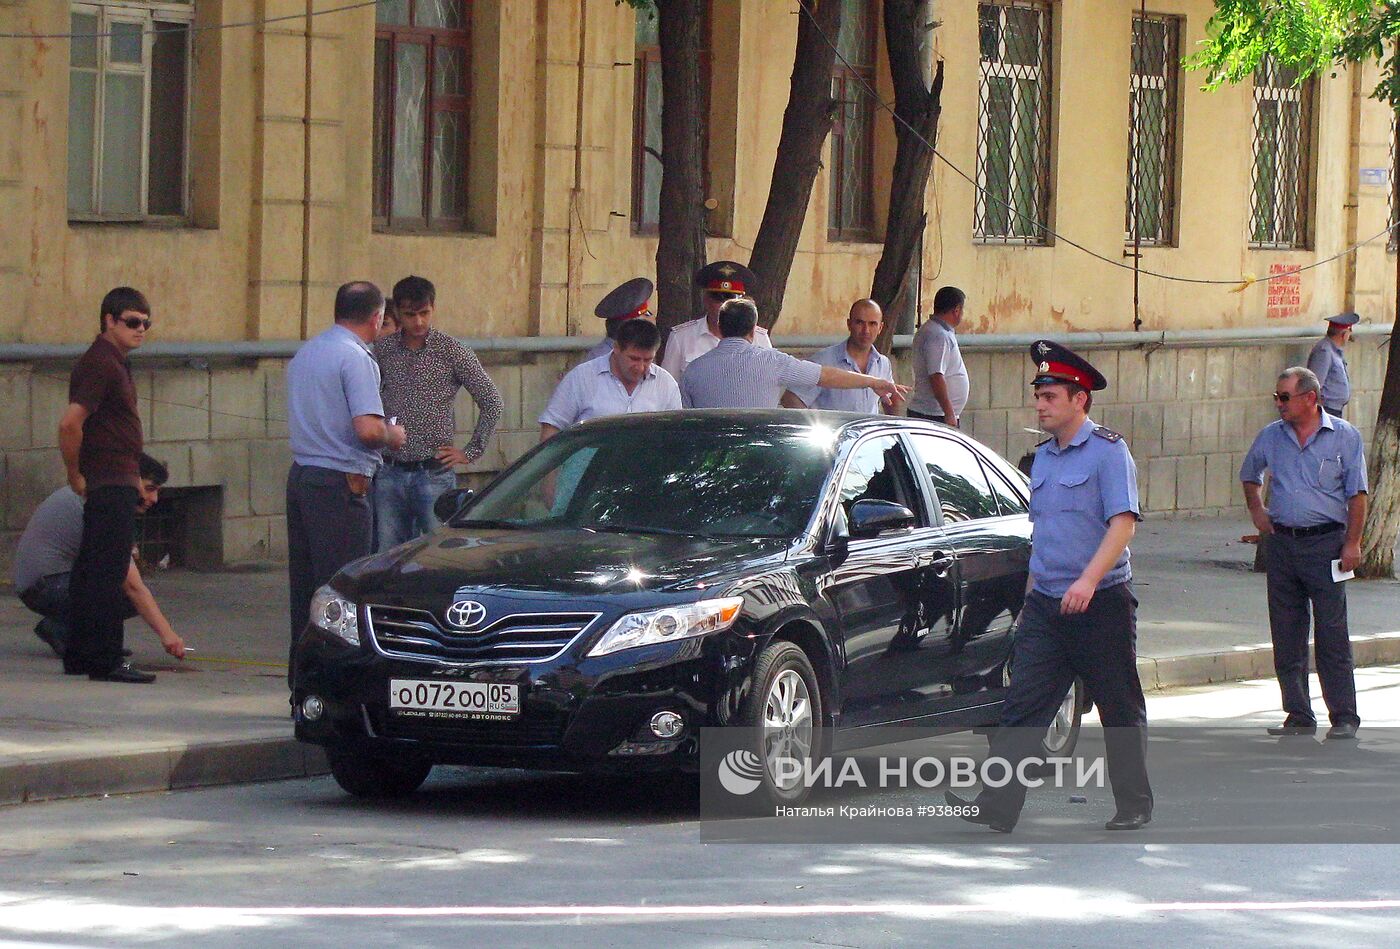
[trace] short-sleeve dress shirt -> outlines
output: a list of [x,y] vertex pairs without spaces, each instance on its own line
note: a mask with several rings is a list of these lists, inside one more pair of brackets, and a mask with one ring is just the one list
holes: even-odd
[[[720,338],[710,332],[706,318],[702,317],[676,326],[672,330],[667,342],[662,366],[679,381],[691,362],[700,356],[713,350],[720,342]],[[753,345],[763,348],[773,348],[767,329],[757,326]]]
[[1307,367],[1316,374],[1321,385],[1320,398],[1323,405],[1339,409],[1344,408],[1350,398],[1351,393],[1347,364],[1342,348],[1336,344],[1328,337],[1324,337],[1313,346],[1307,361]]
[[690,364],[681,380],[681,397],[686,408],[777,408],[785,390],[799,390],[817,386],[822,367],[770,348],[762,348],[741,337],[723,339],[713,350],[698,357]]
[[304,343],[287,367],[288,424],[293,457],[297,464],[373,476],[382,461],[379,451],[365,447],[354,433],[353,417],[384,415],[380,391],[380,370],[363,341],[343,325],[335,325]]
[[929,380],[931,375],[937,373],[943,374],[950,401],[956,416],[961,416],[967,403],[970,389],[969,378],[955,333],[948,325],[935,318],[921,326],[916,333],[912,344],[915,384],[908,408],[926,415],[941,416],[945,414],[943,407],[935,397]]
[[116,485],[136,487],[139,483],[139,459],[143,444],[143,434],[129,362],[115,345],[99,335],[73,368],[69,383],[69,402],[83,406],[89,413],[83,424],[83,437],[79,454],[79,469],[89,489]]
[[[1034,590],[1053,597],[1062,597],[1087,567],[1105,536],[1111,518],[1126,512],[1141,520],[1135,463],[1122,436],[1106,438],[1094,433],[1100,427],[1088,418],[1064,449],[1053,438],[1040,446],[1032,465],[1030,512],[1033,528],[1030,570]],[[1131,579],[1130,553],[1127,549],[1098,583],[1100,590]]]
[[1245,457],[1240,473],[1241,482],[1261,484],[1265,469],[1272,473],[1267,510],[1272,521],[1290,527],[1306,527],[1347,522],[1347,500],[1368,490],[1366,464],[1361,436],[1355,427],[1343,419],[1329,415],[1323,410],[1320,427],[1301,447],[1291,426],[1280,418],[1261,430]]
[[[881,414],[881,399],[875,392],[869,389],[829,389],[816,386],[794,392],[809,408],[870,414]],[[860,369],[851,357],[847,348],[847,341],[844,340],[806,357],[810,362],[893,381],[892,366],[888,358],[872,348],[866,370]]]
[[677,384],[672,376],[662,368],[652,365],[647,374],[630,394],[612,371],[609,356],[605,355],[580,364],[567,373],[556,388],[546,408],[539,418],[539,422],[563,430],[595,417],[681,409],[681,400]]

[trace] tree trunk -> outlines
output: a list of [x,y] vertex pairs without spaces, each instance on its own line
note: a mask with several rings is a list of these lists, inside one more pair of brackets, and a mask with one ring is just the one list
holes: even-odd
[[657,321],[665,336],[671,327],[702,313],[693,275],[706,264],[706,212],[704,201],[703,141],[705,122],[701,70],[702,33],[706,0],[656,0],[662,75],[662,174],[659,214],[659,244],[657,254]]
[[1368,510],[1362,537],[1362,561],[1357,571],[1359,578],[1394,578],[1394,549],[1400,533],[1400,330],[1399,319],[1390,337],[1386,375],[1373,436],[1369,449],[1368,479],[1369,485]]
[[762,326],[771,329],[781,313],[786,286],[809,204],[812,188],[821,163],[823,147],[836,116],[837,104],[831,96],[832,74],[836,56],[833,45],[839,36],[843,5],[841,0],[799,0],[796,50],[787,103],[767,203],[749,262],[759,281],[754,297]]
[[892,315],[893,305],[909,275],[911,262],[921,245],[920,239],[926,223],[925,192],[934,157],[932,146],[936,144],[944,74],[942,61],[938,61],[931,89],[926,85],[923,58],[919,47],[925,35],[923,0],[884,0],[884,29],[895,96],[897,147],[891,182],[889,210],[883,251],[874,274],[870,296],[888,314],[876,345],[882,352],[888,352],[897,327]]

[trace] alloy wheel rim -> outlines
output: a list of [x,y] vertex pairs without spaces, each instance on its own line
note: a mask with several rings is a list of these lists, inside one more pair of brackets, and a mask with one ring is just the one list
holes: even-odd
[[1053,720],[1047,730],[1044,742],[1045,749],[1052,754],[1057,754],[1065,748],[1074,730],[1075,712],[1078,702],[1078,684],[1074,683],[1057,709]]
[[780,774],[776,765],[779,759],[788,758],[803,762],[809,758],[812,745],[813,725],[810,693],[802,676],[792,669],[786,669],[779,673],[771,685],[764,704],[763,739],[765,765],[770,777],[778,788],[785,791],[797,786],[801,780],[800,775]]

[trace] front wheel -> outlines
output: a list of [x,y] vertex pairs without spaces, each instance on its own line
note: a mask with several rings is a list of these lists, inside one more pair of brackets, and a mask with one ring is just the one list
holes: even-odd
[[404,797],[416,791],[426,779],[433,766],[431,762],[415,758],[399,760],[353,752],[327,750],[327,756],[331,772],[338,785],[349,794],[359,797],[384,800]]
[[822,699],[816,674],[805,652],[792,642],[780,641],[771,644],[759,655],[754,672],[754,687],[741,713],[739,725],[752,731],[751,748],[762,764],[760,784],[769,801],[776,805],[793,805],[805,799],[810,790],[801,777],[819,750],[815,747],[823,713]]

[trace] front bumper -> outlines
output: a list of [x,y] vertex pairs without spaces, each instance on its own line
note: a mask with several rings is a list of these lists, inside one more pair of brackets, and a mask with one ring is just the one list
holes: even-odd
[[[366,644],[356,648],[311,626],[300,638],[296,652],[293,694],[296,738],[337,750],[392,756],[420,756],[435,763],[559,770],[696,770],[698,729],[731,723],[747,691],[756,648],[753,639],[727,633],[589,658],[570,652],[550,662],[448,666],[382,656]],[[518,684],[521,688],[521,715],[505,721],[408,717],[390,710],[388,696],[390,678]],[[683,731],[673,739],[657,739],[648,728],[652,716],[663,710],[678,712],[684,720]],[[301,704],[310,694],[320,697],[325,711],[316,722],[306,719]]]

